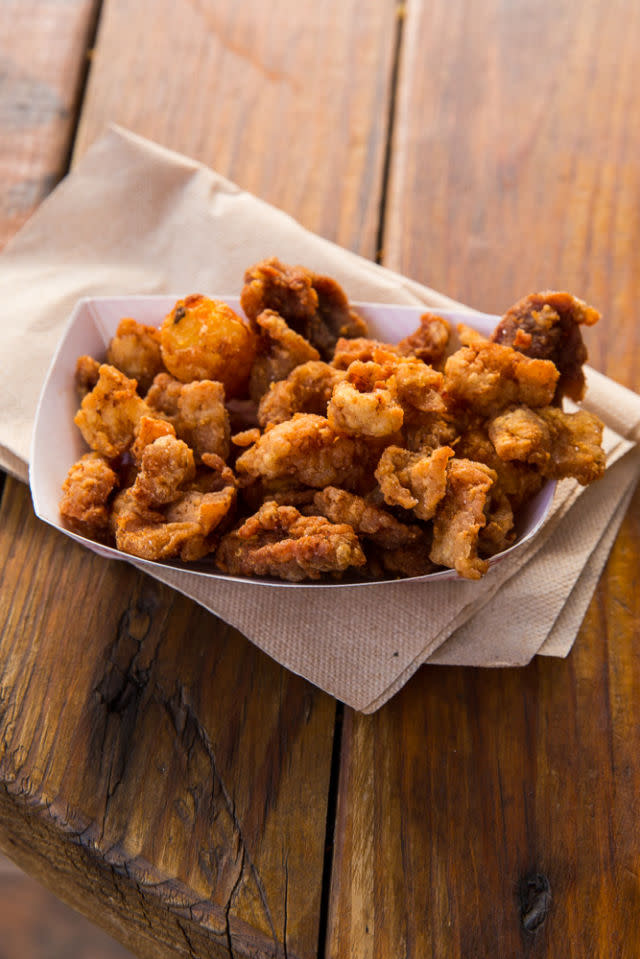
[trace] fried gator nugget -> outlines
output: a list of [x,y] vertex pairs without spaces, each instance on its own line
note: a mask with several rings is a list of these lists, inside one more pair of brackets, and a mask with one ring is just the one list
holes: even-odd
[[591,326],[601,318],[599,312],[581,300],[568,293],[548,291],[529,295],[512,306],[505,314],[492,335],[493,342],[513,347],[529,357],[552,361],[560,372],[554,399],[557,406],[564,395],[576,401],[583,399],[585,388],[585,379],[582,367],[587,359],[587,351],[579,326]]
[[235,504],[236,490],[232,471],[215,454],[204,454],[202,468],[196,473],[191,452],[182,441],[168,436],[158,438],[143,450],[141,468],[133,487],[124,490],[115,497],[111,519],[111,527],[118,549],[133,555],[150,560],[161,560],[177,557],[185,561],[200,559],[215,549],[218,543],[214,533],[230,514]]
[[241,485],[257,478],[270,479],[287,478],[311,487],[344,486],[351,490],[358,490],[370,477],[372,466],[379,451],[375,446],[369,446],[363,438],[339,434],[331,427],[326,418],[313,414],[295,414],[291,419],[272,427],[265,432],[256,443],[241,454],[236,463],[236,469]]
[[432,518],[447,489],[447,464],[454,455],[453,448],[441,447],[432,452],[414,453],[396,446],[388,446],[382,454],[375,472],[375,476],[387,504],[412,510],[418,519],[427,520]]
[[462,348],[447,359],[444,371],[444,388],[446,396],[455,404],[465,406],[484,416],[495,415],[508,406],[524,404],[533,407],[549,405],[553,399],[559,374],[552,361],[541,359],[530,359],[514,349],[496,344],[498,343],[479,343]]
[[75,533],[103,542],[108,541],[109,521],[108,499],[117,485],[117,476],[104,457],[97,453],[93,452],[86,454],[72,466],[63,484],[63,495],[60,505],[60,512],[65,525]]
[[146,404],[137,393],[135,380],[130,379],[114,367],[103,363],[99,368],[99,378],[92,391],[85,396],[74,420],[88,445],[95,451],[100,453],[108,459],[112,459],[124,453],[133,442],[136,429],[142,416],[150,414]]
[[155,378],[145,400],[150,409],[167,418],[174,428],[177,436],[186,442],[193,450],[199,462],[205,453],[213,453],[225,459],[229,456],[230,446],[230,425],[225,403],[225,391],[222,383],[205,379],[184,384],[165,373],[160,373]]
[[328,422],[334,430],[348,434],[375,437],[389,437],[398,432],[403,424],[404,412],[394,396],[395,390],[390,388],[388,372],[378,363],[354,361],[349,367],[346,373],[346,378],[334,387],[327,411]]
[[272,310],[264,310],[255,318],[255,325],[259,330],[256,357],[252,367],[249,382],[249,396],[257,403],[267,391],[271,383],[283,380],[297,367],[310,361],[320,360],[320,354],[304,337],[292,330],[278,313]]
[[487,518],[485,512],[491,488],[497,477],[495,472],[483,464],[464,459],[453,458],[448,465],[446,493],[438,507],[433,523],[433,542],[429,558],[436,564],[455,569],[462,577],[479,580],[488,570],[488,560],[480,558],[478,554],[478,540],[481,529],[486,525]]
[[321,361],[310,361],[295,368],[284,380],[272,383],[260,402],[258,410],[258,423],[264,428],[270,424],[275,425],[291,419],[295,413],[311,413],[323,416],[327,414],[327,406],[335,385],[343,379],[346,374]]
[[160,345],[160,332],[155,327],[139,324],[134,318],[122,318],[115,335],[110,342],[107,351],[107,362],[118,369],[131,379],[136,379],[139,391],[143,394],[147,391],[157,373],[164,369]]
[[554,406],[533,410],[523,407],[509,411],[490,421],[488,428],[489,437],[501,459],[521,461],[537,466],[541,475],[550,479],[576,478],[581,485],[587,485],[603,475],[606,465],[602,441],[603,423],[592,414],[583,410],[573,413],[566,413]]
[[237,529],[223,537],[215,556],[216,564],[222,571],[235,575],[273,576],[293,582],[309,579],[318,580],[325,573],[342,573],[350,567],[359,567],[365,565],[366,559],[354,530],[348,524],[335,524],[320,516],[304,516],[292,506],[280,506],[269,500]]
[[314,493],[312,508],[313,514],[320,514],[334,523],[345,523],[352,527],[355,533],[368,539],[385,549],[396,549],[416,542],[422,537],[422,529],[418,526],[404,523],[396,519],[392,514],[362,497],[333,486]]
[[366,335],[366,325],[356,312],[351,309],[344,291],[333,279],[312,272],[301,266],[287,266],[274,257],[257,264],[245,272],[245,283],[241,295],[241,304],[256,333],[257,317],[264,310],[273,310],[283,317],[289,326],[311,343],[325,360],[331,360],[338,337],[348,338]]

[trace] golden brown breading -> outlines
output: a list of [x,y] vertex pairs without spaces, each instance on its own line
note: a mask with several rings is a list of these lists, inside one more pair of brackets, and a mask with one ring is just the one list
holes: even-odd
[[480,531],[486,524],[485,510],[491,488],[497,477],[495,472],[483,464],[464,459],[455,458],[448,464],[446,493],[438,507],[433,524],[433,541],[430,557],[434,563],[455,569],[462,577],[479,580],[488,570],[488,561],[478,557],[478,539]]
[[[184,561],[191,561],[202,558],[216,548],[218,539],[216,534],[232,513],[236,500],[235,480],[232,472],[216,454],[204,454],[205,466],[201,467],[194,477],[189,468],[189,456],[180,464],[183,452],[174,444],[172,463],[172,480],[164,490],[154,485],[154,504],[135,486],[120,493],[114,501],[111,524],[118,549],[133,555],[150,560],[161,560],[178,557]],[[143,468],[150,472],[151,464],[143,462]]]
[[269,388],[271,383],[283,380],[299,365],[320,359],[319,353],[304,337],[292,330],[278,313],[272,310],[264,310],[255,318],[254,325],[259,331],[256,357],[252,367],[249,382],[249,395],[257,404]]
[[140,466],[132,491],[135,498],[146,507],[154,509],[172,502],[183,492],[183,485],[195,477],[195,465],[192,451],[184,442],[171,435],[159,436],[142,450]]
[[184,384],[164,372],[157,375],[145,399],[150,408],[166,417],[173,426],[178,437],[186,442],[193,450],[199,461],[205,453],[214,453],[226,460],[230,449],[230,431],[229,416],[225,406],[225,392],[222,383],[204,379]]
[[136,430],[136,438],[130,450],[132,456],[135,464],[139,467],[144,449],[161,436],[171,435],[175,437],[175,430],[172,424],[167,420],[155,418],[144,415],[141,419]]
[[416,357],[428,364],[435,367],[440,367],[446,356],[452,331],[449,323],[443,318],[428,312],[421,315],[419,328],[397,344],[398,351],[403,355]]
[[410,577],[427,575],[435,571],[438,567],[432,561],[429,556],[432,543],[432,537],[430,529],[422,529],[416,540],[405,545],[389,549],[376,548],[375,553],[369,556],[370,565],[375,558],[376,565],[381,567],[381,571],[378,575],[383,575],[383,571],[396,577]]
[[421,413],[444,413],[447,407],[441,394],[444,382],[443,375],[420,360],[408,358],[398,362],[394,369],[393,378],[393,388],[399,402],[407,414],[414,414],[416,410]]
[[331,485],[344,486],[349,489],[358,489],[370,473],[372,460],[377,454],[376,447],[368,445],[362,438],[338,434],[330,426],[326,418],[312,414],[295,414],[293,418],[272,427],[263,434],[256,444],[241,454],[236,463],[236,470],[241,483],[255,478],[274,479],[286,478],[311,487],[322,488]]
[[245,283],[241,295],[242,308],[253,325],[262,310],[271,309],[280,314],[291,328],[299,333],[317,349],[324,360],[331,359],[338,338],[363,336],[367,333],[365,322],[350,307],[344,291],[333,279],[312,272],[301,266],[287,266],[274,257],[257,264],[245,272]]
[[233,575],[273,576],[293,582],[309,579],[320,579],[324,573],[341,574],[350,567],[362,567],[366,561],[358,540],[352,528],[345,524],[334,524],[319,516],[303,516],[294,507],[278,505],[270,500],[254,515],[245,520],[239,528],[224,536],[216,553],[216,563],[220,569]]
[[256,339],[251,329],[225,302],[195,294],[178,301],[163,322],[160,332],[162,357],[169,372],[177,379],[186,383],[196,380],[206,380],[219,381],[224,385],[227,396],[240,395],[246,387],[255,355]]
[[495,415],[508,406],[522,404],[534,407],[549,405],[553,397],[559,372],[550,360],[530,359],[516,350],[492,342],[462,348],[448,358],[445,365],[445,393],[455,403],[468,407],[476,413],[487,416]]
[[587,352],[580,329],[580,325],[591,326],[601,318],[599,312],[581,300],[566,292],[549,291],[528,295],[510,308],[505,314],[492,335],[492,341],[513,347],[529,357],[550,360],[557,366],[559,375],[554,401],[558,405],[563,395],[577,401],[583,398],[585,388],[585,380],[582,368],[587,359]]
[[384,548],[393,549],[415,542],[422,534],[420,527],[400,522],[392,514],[362,497],[333,486],[329,486],[323,490],[316,492],[313,498],[312,512],[322,515],[334,523],[347,523],[359,536],[363,536]]
[[382,454],[375,472],[375,476],[387,504],[399,506],[413,511],[419,519],[428,520],[434,516],[437,506],[445,494],[447,482],[447,463],[454,454],[453,448],[441,447],[431,452],[421,452],[413,453],[396,446],[388,446]]
[[490,422],[488,428],[489,437],[501,459],[522,461],[537,466],[541,475],[551,479],[576,478],[582,485],[586,485],[601,477],[605,470],[606,464],[602,441],[603,424],[595,415],[583,410],[573,413],[566,413],[554,406],[534,410],[519,408],[508,412]]
[[160,346],[160,331],[154,327],[141,324],[132,318],[122,318],[115,335],[111,340],[107,350],[107,362],[114,366],[130,378],[136,379],[140,393],[146,393],[155,376],[164,369]]
[[99,378],[100,363],[88,355],[84,355],[79,357],[76,364],[75,379],[75,384],[78,395],[81,400],[90,392],[91,392],[97,383]]
[[404,447],[412,452],[423,451],[431,451],[442,446],[455,447],[464,427],[455,416],[445,413],[423,413],[416,415],[406,414],[402,432]]
[[483,463],[496,472],[498,479],[497,483],[507,496],[514,512],[516,512],[541,489],[544,479],[536,467],[523,462],[503,460],[497,453],[489,437],[484,421],[478,420],[475,424],[468,427],[456,445],[456,456]]
[[117,483],[117,476],[105,458],[94,452],[84,455],[71,467],[62,487],[63,495],[60,505],[60,512],[64,522],[68,528],[81,535],[101,541],[108,539],[109,521],[108,500]]
[[372,362],[364,363],[356,361],[347,370],[346,379],[335,385],[327,409],[327,417],[330,425],[336,432],[375,437],[390,437],[401,429],[404,417],[403,409],[396,400],[393,392],[388,389],[383,378],[378,377],[379,365]]
[[113,366],[102,364],[99,368],[99,378],[93,390],[84,397],[80,409],[74,419],[88,445],[95,451],[100,453],[108,459],[113,459],[126,451],[133,441],[136,429],[143,415],[151,415],[147,405],[137,394],[135,380],[131,380]]
[[263,428],[270,424],[277,424],[289,419],[296,413],[312,413],[325,416],[328,403],[335,385],[344,378],[345,373],[336,369],[321,361],[311,361],[295,368],[286,379],[272,384],[260,403],[258,410],[258,421]]
[[485,508],[486,524],[480,531],[478,541],[480,554],[485,557],[492,556],[510,546],[515,541],[514,517],[512,508],[509,500],[498,482],[494,482]]
[[331,365],[338,369],[345,370],[355,361],[365,362],[372,361],[384,362],[384,360],[400,354],[396,346],[373,339],[361,337],[351,339],[341,338],[337,341]]

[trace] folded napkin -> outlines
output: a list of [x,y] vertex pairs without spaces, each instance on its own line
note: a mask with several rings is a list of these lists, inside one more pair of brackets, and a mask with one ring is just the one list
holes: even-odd
[[[0,364],[0,465],[26,482],[28,453],[39,390],[67,318],[77,298],[88,295],[203,292],[215,295],[239,293],[246,266],[271,255],[335,276],[353,300],[424,305],[428,308],[460,307],[448,298],[313,235],[290,218],[201,165],[115,127],[96,143],[0,256],[0,308],[4,341]],[[214,612],[282,664],[357,709],[369,713],[383,704],[423,662],[484,666],[522,665],[537,653],[564,656],[570,649],[640,473],[640,396],[589,369],[586,406],[604,419],[608,465],[604,479],[585,490],[572,481],[560,482],[548,520],[535,540],[492,568],[483,581],[403,582],[329,590],[306,585],[290,589],[206,579],[185,571],[127,560]]]

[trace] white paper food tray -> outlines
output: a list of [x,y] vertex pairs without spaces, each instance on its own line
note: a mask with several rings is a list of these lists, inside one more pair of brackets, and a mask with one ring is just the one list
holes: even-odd
[[[79,406],[74,377],[77,358],[85,353],[99,360],[104,359],[108,345],[122,317],[132,317],[142,324],[159,326],[181,295],[165,296],[119,296],[84,298],[77,303],[66,326],[62,339],[48,371],[37,408],[30,460],[30,484],[35,512],[39,518],[100,555],[111,559],[130,560],[128,555],[67,530],[61,523],[58,509],[62,484],[72,464],[88,450],[73,420]],[[394,306],[357,302],[352,304],[366,321],[372,336],[387,342],[395,342],[415,331],[426,308],[420,306]],[[494,565],[529,541],[541,527],[549,511],[556,483],[548,482],[516,517],[516,539],[510,547],[488,560]],[[193,575],[233,580],[251,585],[292,588],[309,587],[309,582],[297,583],[267,579],[233,577],[218,571],[204,560],[196,564],[169,561],[157,562],[135,558],[137,566],[150,569],[172,566]],[[436,311],[454,323],[462,322],[488,336],[497,324],[499,317],[470,311]],[[314,588],[327,589],[372,587],[398,579],[313,583]],[[410,580],[426,582],[459,578],[457,571],[446,569]],[[239,298],[232,296],[217,296],[242,315]]]

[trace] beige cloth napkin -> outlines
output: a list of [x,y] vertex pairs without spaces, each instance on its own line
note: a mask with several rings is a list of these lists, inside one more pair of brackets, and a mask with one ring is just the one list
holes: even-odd
[[[431,308],[459,306],[444,296],[340,248],[306,231],[288,216],[243,191],[209,169],[118,128],[111,128],[53,193],[0,256],[0,310],[4,343],[0,359],[0,464],[24,481],[38,392],[74,301],[85,295],[147,293],[239,293],[245,267],[270,254],[335,276],[354,300],[422,304]],[[586,491],[573,482],[560,483],[548,521],[533,542],[492,569],[482,582],[448,581],[426,584],[404,582],[330,590],[309,586],[290,589],[211,580],[171,568],[151,567],[143,561],[131,561],[217,614],[284,665],[364,713],[380,707],[424,662],[494,666],[526,664],[534,654],[565,655],[570,649],[640,472],[640,397],[591,370],[587,406],[605,419],[608,468],[604,478]]]

